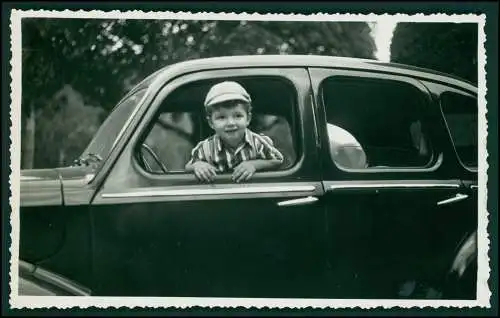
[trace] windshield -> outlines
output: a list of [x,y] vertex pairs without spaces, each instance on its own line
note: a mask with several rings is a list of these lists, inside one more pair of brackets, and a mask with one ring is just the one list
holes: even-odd
[[101,126],[88,146],[80,158],[80,161],[88,162],[89,159],[99,162],[108,156],[111,151],[118,136],[133,112],[139,104],[145,94],[147,89],[143,88],[130,95],[114,108]]

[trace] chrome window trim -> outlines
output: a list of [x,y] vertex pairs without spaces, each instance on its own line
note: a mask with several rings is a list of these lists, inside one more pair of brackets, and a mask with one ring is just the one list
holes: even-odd
[[[243,78],[267,78],[276,79],[286,84],[293,92],[293,104],[292,111],[294,119],[297,123],[298,131],[292,131],[292,135],[298,133],[302,134],[303,127],[302,126],[304,112],[301,108],[302,91],[307,91],[300,86],[304,79],[295,72],[303,72],[305,77],[309,80],[307,66],[293,66],[288,73],[282,73],[289,68],[282,66],[263,66],[255,68],[240,68],[235,66],[227,68],[204,69],[193,72],[183,72],[171,78],[166,83],[167,77],[163,78],[163,83],[157,92],[150,104],[152,114],[145,117],[145,127],[155,122],[160,105],[174,92],[190,83],[206,81],[223,78],[230,78],[234,79]],[[264,178],[286,176],[293,174],[300,169],[305,156],[304,143],[298,148],[298,143],[303,143],[303,135],[298,137],[292,136],[294,149],[296,152],[296,157],[295,162],[285,169],[258,172],[255,176],[257,178]],[[146,170],[136,159],[134,154],[132,164],[141,177],[158,180],[167,180],[172,177],[185,176],[194,175],[183,170],[169,170],[168,173],[152,173]],[[133,149],[137,145],[140,138],[136,138],[131,144]],[[289,121],[290,128],[294,128],[291,121]],[[224,175],[231,176],[231,173],[225,173]],[[141,128],[142,132],[149,130]],[[308,90],[311,84],[307,84]],[[300,147],[304,148],[299,152]],[[307,103],[304,103],[307,109]]]
[[457,182],[441,182],[431,183],[423,181],[417,181],[413,182],[409,181],[399,182],[393,182],[389,183],[385,182],[350,182],[326,181],[325,186],[326,190],[353,189],[361,189],[359,188],[368,189],[372,188],[374,189],[383,188],[381,189],[402,188],[460,188],[460,184]]
[[[145,89],[145,92],[143,96],[134,109],[126,121],[124,125],[115,139],[111,148],[110,153],[115,149],[116,145],[118,142],[123,136],[125,132],[131,124],[131,123],[136,116],[145,101],[148,97],[152,90],[151,86],[149,86],[149,87]],[[131,96],[132,96],[138,92],[144,90],[142,89],[138,89],[138,90],[129,95],[125,96],[123,99],[118,105],[121,105],[125,99]]]
[[315,102],[314,97],[314,93],[312,92],[309,93],[311,105],[313,118],[314,132],[316,147],[317,148],[319,148],[321,145],[320,135],[318,130],[319,128],[316,117],[317,115],[317,111],[316,109],[317,105]]
[[276,193],[307,192],[312,192],[316,190],[315,185],[298,185],[296,186],[248,186],[225,188],[202,188],[170,189],[164,189],[140,191],[117,192],[113,193],[103,193],[101,198],[121,198],[144,197],[182,196],[191,196],[214,195],[248,194],[269,193]]

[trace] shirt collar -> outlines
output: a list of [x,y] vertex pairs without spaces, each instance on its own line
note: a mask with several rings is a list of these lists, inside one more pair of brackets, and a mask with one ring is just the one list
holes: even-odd
[[[223,150],[223,144],[219,136],[217,135],[215,135],[214,140],[217,151],[220,152]],[[245,134],[244,139],[245,143],[246,143],[251,146],[252,144],[252,140],[250,131],[247,129],[245,129]],[[238,151],[241,147],[242,148],[240,144],[237,149]]]

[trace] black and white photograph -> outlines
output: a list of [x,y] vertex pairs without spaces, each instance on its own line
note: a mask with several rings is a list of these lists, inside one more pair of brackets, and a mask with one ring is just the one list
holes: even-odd
[[333,307],[490,306],[488,246],[486,111],[485,84],[484,15],[276,15],[225,13],[114,11],[12,10],[11,17],[11,191],[10,305],[19,308],[135,306],[202,306]]

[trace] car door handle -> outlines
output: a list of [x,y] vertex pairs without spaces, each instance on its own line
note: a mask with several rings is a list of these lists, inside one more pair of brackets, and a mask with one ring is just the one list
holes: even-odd
[[313,196],[307,196],[309,197],[305,197],[296,199],[281,201],[276,204],[279,206],[293,206],[309,204],[314,202],[318,200],[318,198]]
[[468,196],[467,194],[457,193],[454,197],[440,201],[436,204],[439,205],[444,205],[456,202],[461,201],[467,198],[468,198]]

